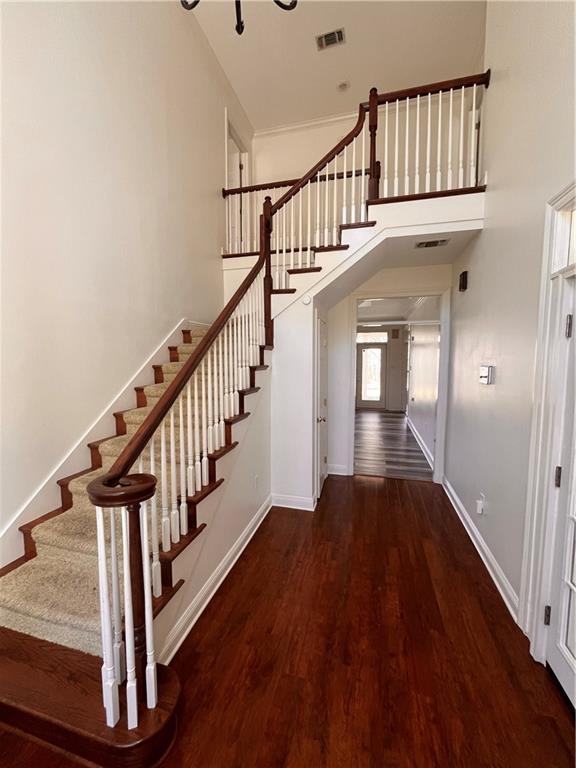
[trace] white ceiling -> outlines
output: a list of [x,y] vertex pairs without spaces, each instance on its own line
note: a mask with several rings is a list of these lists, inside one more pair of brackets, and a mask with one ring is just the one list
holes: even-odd
[[[294,11],[283,11],[270,0],[243,0],[244,33],[240,37],[235,31],[234,0],[203,0],[193,11],[256,130],[262,130],[356,111],[359,103],[367,100],[370,87],[375,86],[383,92],[471,74],[482,70],[485,26],[485,2],[434,1],[344,0],[301,0]],[[318,53],[315,40],[317,35],[335,30],[344,26],[347,43]],[[342,81],[350,81],[350,88],[342,93],[337,87]]]

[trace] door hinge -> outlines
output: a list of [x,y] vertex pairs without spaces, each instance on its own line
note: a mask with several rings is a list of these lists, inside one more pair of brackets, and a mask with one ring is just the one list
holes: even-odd
[[573,315],[571,314],[567,314],[566,318],[565,333],[566,338],[570,338],[572,337],[573,329]]
[[551,621],[551,608],[550,604],[545,606],[544,615],[544,624],[545,626],[549,626]]
[[560,466],[556,466],[555,470],[554,479],[554,483],[556,488],[560,488],[561,486],[562,472],[562,467]]

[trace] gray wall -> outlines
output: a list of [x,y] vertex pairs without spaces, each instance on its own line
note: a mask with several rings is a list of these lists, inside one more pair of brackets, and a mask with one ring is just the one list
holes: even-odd
[[[448,418],[446,475],[514,589],[519,591],[528,466],[528,453],[532,411],[534,363],[545,210],[545,203],[574,178],[574,9],[569,3],[520,3],[496,2],[488,4],[485,65],[492,69],[492,80],[487,96],[484,123],[484,144],[488,181],[485,229],[454,265],[454,285],[461,270],[469,270],[469,288],[464,294],[452,289],[452,350]],[[488,387],[478,384],[478,368],[483,362],[496,365],[496,384]],[[481,518],[473,514],[475,500],[480,492],[486,493],[486,514]]]

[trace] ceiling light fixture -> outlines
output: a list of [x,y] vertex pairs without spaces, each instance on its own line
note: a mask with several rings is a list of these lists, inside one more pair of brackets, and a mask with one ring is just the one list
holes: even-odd
[[[242,15],[241,0],[235,0],[236,20],[236,31],[240,36],[243,32],[245,27]],[[281,0],[272,0],[276,5],[282,9],[288,11],[296,8],[298,0],[289,0],[288,2],[284,2]],[[200,0],[181,0],[182,7],[187,10],[193,10],[199,4]]]

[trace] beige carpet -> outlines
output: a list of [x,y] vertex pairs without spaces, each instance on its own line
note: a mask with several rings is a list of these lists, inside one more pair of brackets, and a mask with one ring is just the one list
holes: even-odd
[[[99,446],[103,467],[70,481],[69,488],[74,501],[71,509],[35,527],[32,534],[37,548],[37,556],[0,578],[0,625],[18,631],[100,656],[101,650],[95,510],[88,497],[86,489],[91,481],[108,470],[144,420],[152,408],[205,334],[206,329],[197,327],[192,330],[192,343],[178,346],[180,362],[168,363],[162,366],[165,382],[144,387],[148,407],[133,409],[125,414],[128,435],[110,438]],[[160,466],[160,442],[158,438],[155,442],[155,457],[157,472]],[[143,469],[149,472],[149,456],[146,457]],[[158,492],[158,511],[162,503],[160,486]],[[139,471],[137,463],[132,471]]]

